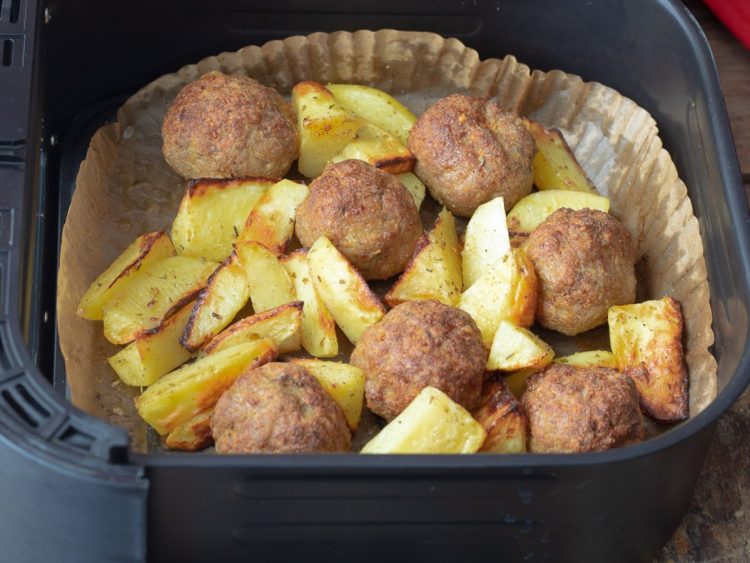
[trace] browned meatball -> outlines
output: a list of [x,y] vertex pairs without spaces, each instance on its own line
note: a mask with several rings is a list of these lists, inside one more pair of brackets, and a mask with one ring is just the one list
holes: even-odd
[[510,209],[515,203],[530,192],[533,184],[532,162],[535,152],[535,142],[518,116],[505,112],[494,102],[478,98],[455,94],[442,99],[429,108],[416,122],[410,132],[408,144],[417,159],[415,171],[428,187],[432,196],[457,215],[470,217],[478,206],[498,196],[503,196],[506,209]]
[[609,368],[583,368],[560,364],[553,364],[529,378],[527,392],[522,396],[522,403],[529,421],[530,437],[530,451],[539,453],[600,451],[637,442],[643,439],[645,430],[634,384],[629,377]]
[[629,233],[621,223],[609,214],[597,210],[585,209],[576,211],[565,208],[556,211],[531,233],[525,245],[526,256],[533,262],[539,283],[536,319],[541,325],[568,335],[574,335],[605,323],[609,306],[632,303],[635,299],[636,281],[634,268],[635,250]]
[[279,178],[284,176],[299,153],[299,137],[290,107],[276,90],[264,86],[249,77],[224,75],[218,72],[211,72],[184,87],[167,110],[162,127],[163,151],[166,161],[177,173],[186,178],[226,178],[248,176]]
[[220,399],[215,408],[212,424],[212,431],[217,453],[289,453],[346,451],[350,448],[351,436],[342,409],[325,391],[315,377],[300,366],[289,363],[269,363],[245,372]]
[[298,210],[296,220],[296,234],[304,246],[311,246],[319,237],[326,236],[344,254],[366,279],[386,279],[404,270],[422,233],[422,226],[414,200],[407,190],[395,177],[359,160],[348,160],[327,166],[323,173],[311,183],[308,197]]
[[480,397],[485,366],[487,358],[480,333],[473,319],[464,311],[433,301],[416,301],[401,304],[394,308],[378,323],[367,330],[357,344],[349,361],[363,370],[366,377],[366,401],[371,411],[389,420],[395,418],[417,395],[426,386],[435,386],[467,409],[475,407]]

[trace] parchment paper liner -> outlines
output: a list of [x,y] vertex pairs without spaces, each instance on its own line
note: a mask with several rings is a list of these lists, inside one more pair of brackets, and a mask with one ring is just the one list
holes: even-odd
[[170,226],[183,192],[183,181],[167,166],[162,157],[160,129],[164,110],[182,86],[211,70],[250,76],[287,94],[298,80],[312,79],[324,82],[349,82],[376,86],[392,93],[418,114],[439,98],[458,91],[495,99],[501,106],[563,130],[572,148],[599,190],[611,198],[612,213],[626,224],[638,246],[639,299],[673,296],[682,303],[686,326],[685,349],[690,378],[690,416],[699,413],[716,395],[716,362],[708,349],[713,342],[708,284],[699,227],[683,184],[668,153],[662,147],[655,122],[647,112],[612,89],[557,70],[546,73],[531,70],[511,56],[481,61],[476,52],[458,41],[427,33],[380,30],[298,36],[211,57],[159,78],[136,93],[118,111],[117,122],[103,127],[93,136],[86,159],[82,164],[63,234],[58,286],[58,318],[60,337],[73,404],[87,412],[128,429],[136,451],[146,449],[146,425],[137,417],[132,401],[138,390],[121,385],[105,361],[116,349],[103,338],[101,324],[76,318],[76,305],[90,283],[138,234]]

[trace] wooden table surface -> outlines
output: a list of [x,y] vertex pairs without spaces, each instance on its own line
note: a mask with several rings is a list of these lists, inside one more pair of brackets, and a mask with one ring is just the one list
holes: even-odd
[[[721,418],[697,488],[688,513],[670,542],[664,549],[659,560],[666,562],[750,562],[750,388],[731,409]],[[728,109],[746,191],[750,199],[750,52],[741,45],[698,0],[685,0],[687,4],[705,31],[715,56]]]

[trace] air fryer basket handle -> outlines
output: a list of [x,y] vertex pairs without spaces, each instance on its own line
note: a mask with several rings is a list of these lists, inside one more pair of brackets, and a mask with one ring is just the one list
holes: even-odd
[[[66,404],[63,397],[53,392],[31,360],[24,344],[19,320],[22,295],[24,249],[30,248],[23,226],[30,220],[30,187],[24,181],[27,165],[25,136],[11,143],[0,141],[0,483],[0,515],[4,524],[0,527],[0,543],[3,547],[3,559],[10,561],[141,561],[145,556],[145,515],[148,484],[140,467],[123,463],[127,446],[127,433],[87,416]],[[106,530],[109,541],[89,542],[94,524]],[[0,92],[0,107],[7,101]],[[38,536],[42,541],[31,541],[31,534]],[[74,540],[72,530],[79,530]]]
[[[123,461],[127,447],[127,435],[123,430],[103,424],[70,408],[59,395],[50,392],[48,384],[37,370],[30,359],[23,340],[20,322],[20,307],[22,302],[24,277],[23,257],[29,241],[25,240],[23,224],[31,219],[29,190],[24,184],[27,165],[25,156],[26,139],[8,141],[0,139],[0,255],[0,422],[5,434],[12,433],[17,437],[16,443],[24,443],[30,447],[59,448],[62,455],[74,459],[90,457],[106,462]],[[28,174],[32,179],[36,174]]]
[[[31,321],[42,312],[25,312],[34,289],[29,272],[46,221],[43,208],[45,159],[37,94],[41,89],[36,70],[40,60],[37,33],[42,25],[41,5],[32,0],[0,1],[0,483],[0,543],[3,547],[3,561],[142,561],[145,557],[145,525],[148,484],[141,467],[126,463],[127,433],[86,415],[70,406],[61,394],[55,393],[37,368],[27,350],[21,320]],[[106,531],[98,541],[92,541],[93,531]]]
[[44,225],[36,214],[33,182],[39,177],[40,125],[31,116],[36,115],[37,97],[33,87],[35,61],[39,58],[35,38],[37,26],[35,5],[23,2],[2,3],[4,9],[0,23],[0,105],[0,425],[26,442],[33,441],[46,447],[59,448],[61,454],[74,460],[91,457],[106,463],[123,460],[127,450],[127,434],[122,430],[105,424],[70,408],[60,396],[50,392],[48,385],[31,361],[23,340],[20,320],[23,297],[32,289],[27,279],[25,261],[33,246],[33,230],[30,225]]

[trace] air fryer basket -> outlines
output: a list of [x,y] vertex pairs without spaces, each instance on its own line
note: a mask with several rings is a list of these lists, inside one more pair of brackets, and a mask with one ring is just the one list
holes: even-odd
[[[402,559],[600,561],[649,560],[674,530],[687,507],[718,417],[731,405],[748,383],[748,305],[750,301],[750,259],[747,206],[714,64],[705,39],[686,9],[677,1],[587,0],[518,2],[411,1],[359,2],[347,7],[331,0],[256,2],[238,0],[110,3],[61,0],[35,4],[29,0],[0,0],[0,468],[1,544],[8,561],[99,561],[240,559],[377,560],[387,556]],[[55,337],[55,278],[60,229],[91,133],[111,119],[122,100],[155,77],[208,55],[297,33],[386,27],[431,31],[458,38],[487,58],[511,53],[533,68],[560,68],[612,86],[650,111],[689,191],[702,231],[711,289],[720,393],[702,414],[647,442],[620,450],[581,455],[359,457],[342,455],[216,457],[207,455],[131,455],[124,432],[79,412],[65,400],[65,376]]]

